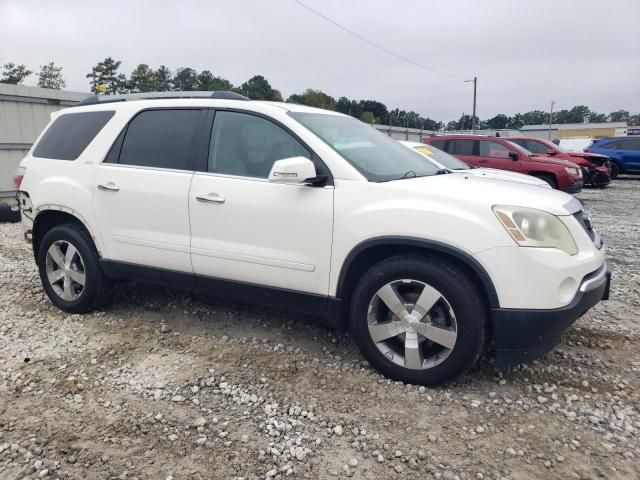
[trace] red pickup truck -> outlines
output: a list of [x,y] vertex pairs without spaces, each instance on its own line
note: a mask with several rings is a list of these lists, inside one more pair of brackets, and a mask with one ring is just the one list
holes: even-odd
[[477,135],[442,135],[440,136],[431,136],[423,138],[423,143],[430,144],[455,156],[472,166],[493,168],[518,172],[535,176],[547,182],[552,187],[570,193],[577,193],[582,189],[583,183],[582,171],[579,166],[566,160],[552,158],[548,156],[536,155],[517,144],[509,141],[509,137],[493,137]]
[[549,141],[540,138],[522,137],[514,137],[508,136],[508,140],[517,144],[537,155],[542,155],[570,161],[580,166],[583,172],[584,186],[603,187],[607,186],[610,182],[611,175],[610,170],[610,160],[607,156],[595,153],[581,152],[569,152]]

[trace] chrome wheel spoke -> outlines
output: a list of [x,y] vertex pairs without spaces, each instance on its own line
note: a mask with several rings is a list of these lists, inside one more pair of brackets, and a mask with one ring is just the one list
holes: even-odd
[[376,294],[395,316],[402,319],[409,314],[404,304],[404,299],[402,298],[391,284],[387,284],[379,289]]
[[393,321],[391,322],[369,325],[369,332],[373,341],[377,343],[392,338],[406,332],[402,326],[400,321]]
[[50,272],[47,272],[47,277],[51,285],[58,282],[64,278],[65,274],[63,269],[57,269],[59,270],[54,270]]
[[85,273],[80,271],[70,270],[68,273],[69,277],[76,283],[82,286],[86,285],[85,284]]
[[74,246],[69,243],[67,247],[67,248],[64,259],[64,265],[68,268],[70,268],[74,258],[77,252],[77,250]]
[[61,250],[59,245],[55,242],[49,249],[48,253],[53,262],[60,268],[64,268],[64,255]]
[[421,369],[423,364],[423,357],[421,345],[415,332],[407,332],[405,337],[404,350],[404,367],[412,369]]
[[457,332],[427,324],[420,324],[417,329],[418,333],[429,340],[450,349],[452,349],[455,344],[457,337]]
[[428,285],[425,285],[418,299],[415,304],[411,313],[417,320],[421,320],[433,307],[441,297],[440,293],[434,288]]
[[69,301],[73,300],[73,292],[71,286],[71,281],[70,277],[65,275],[64,277],[63,286],[62,298],[65,300]]

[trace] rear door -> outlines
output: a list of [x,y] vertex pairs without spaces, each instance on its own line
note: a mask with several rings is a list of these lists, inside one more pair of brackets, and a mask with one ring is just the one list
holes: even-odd
[[616,147],[615,149],[622,161],[624,170],[640,171],[640,138],[632,138],[630,139],[624,139],[616,141]]
[[519,156],[518,152],[509,148],[501,143],[496,141],[483,139],[478,141],[478,148],[479,158],[478,162],[479,166],[519,172],[521,168],[520,160],[511,158],[509,153],[514,152]]
[[188,194],[194,171],[192,145],[197,127],[203,119],[204,113],[199,109],[152,109],[139,112],[120,135],[103,163],[97,168],[93,197],[93,207],[99,232],[106,250],[104,257],[110,260],[154,267],[183,272],[191,272]]
[[471,139],[450,139],[447,144],[447,152],[455,156],[471,166],[482,166],[479,161],[475,148],[475,140]]

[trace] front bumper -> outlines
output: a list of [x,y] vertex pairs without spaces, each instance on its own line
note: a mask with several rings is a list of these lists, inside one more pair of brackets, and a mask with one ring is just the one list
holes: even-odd
[[571,177],[569,181],[569,185],[563,188],[558,188],[562,191],[568,193],[579,193],[582,189],[584,185],[583,177]]
[[498,308],[492,310],[492,320],[496,352],[496,366],[508,366],[528,362],[540,357],[554,348],[559,341],[563,332],[592,307],[600,301],[609,299],[611,272],[610,266],[605,262],[599,269],[584,277],[576,294],[572,301],[564,307],[553,309],[520,309]]
[[610,177],[608,171],[605,167],[589,169],[585,167],[582,167],[584,182],[584,186],[599,187],[603,187],[607,186],[610,182]]

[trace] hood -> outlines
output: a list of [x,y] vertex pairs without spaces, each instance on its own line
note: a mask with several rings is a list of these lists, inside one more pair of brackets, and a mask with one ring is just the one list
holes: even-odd
[[553,164],[566,167],[577,167],[576,163],[570,161],[546,156],[532,155],[529,159],[534,162],[546,163]]
[[488,168],[472,168],[474,169],[454,171],[452,173],[461,174],[467,174],[481,177],[490,178],[498,180],[518,182],[524,184],[533,185],[546,188],[551,188],[547,182],[533,176],[510,171]]
[[609,158],[605,155],[595,153],[585,152],[567,152],[571,157],[590,158],[598,159],[599,160],[603,160],[603,161],[608,159]]
[[557,190],[541,188],[537,186],[475,175],[453,174],[445,174],[424,177],[412,178],[381,183],[384,188],[397,189],[397,195],[401,197],[409,192],[417,197],[422,196],[425,201],[439,201],[445,204],[456,203],[467,201],[475,206],[484,203],[489,210],[495,205],[508,205],[521,206],[543,210],[556,215],[571,215],[582,209],[581,203],[571,195]]

